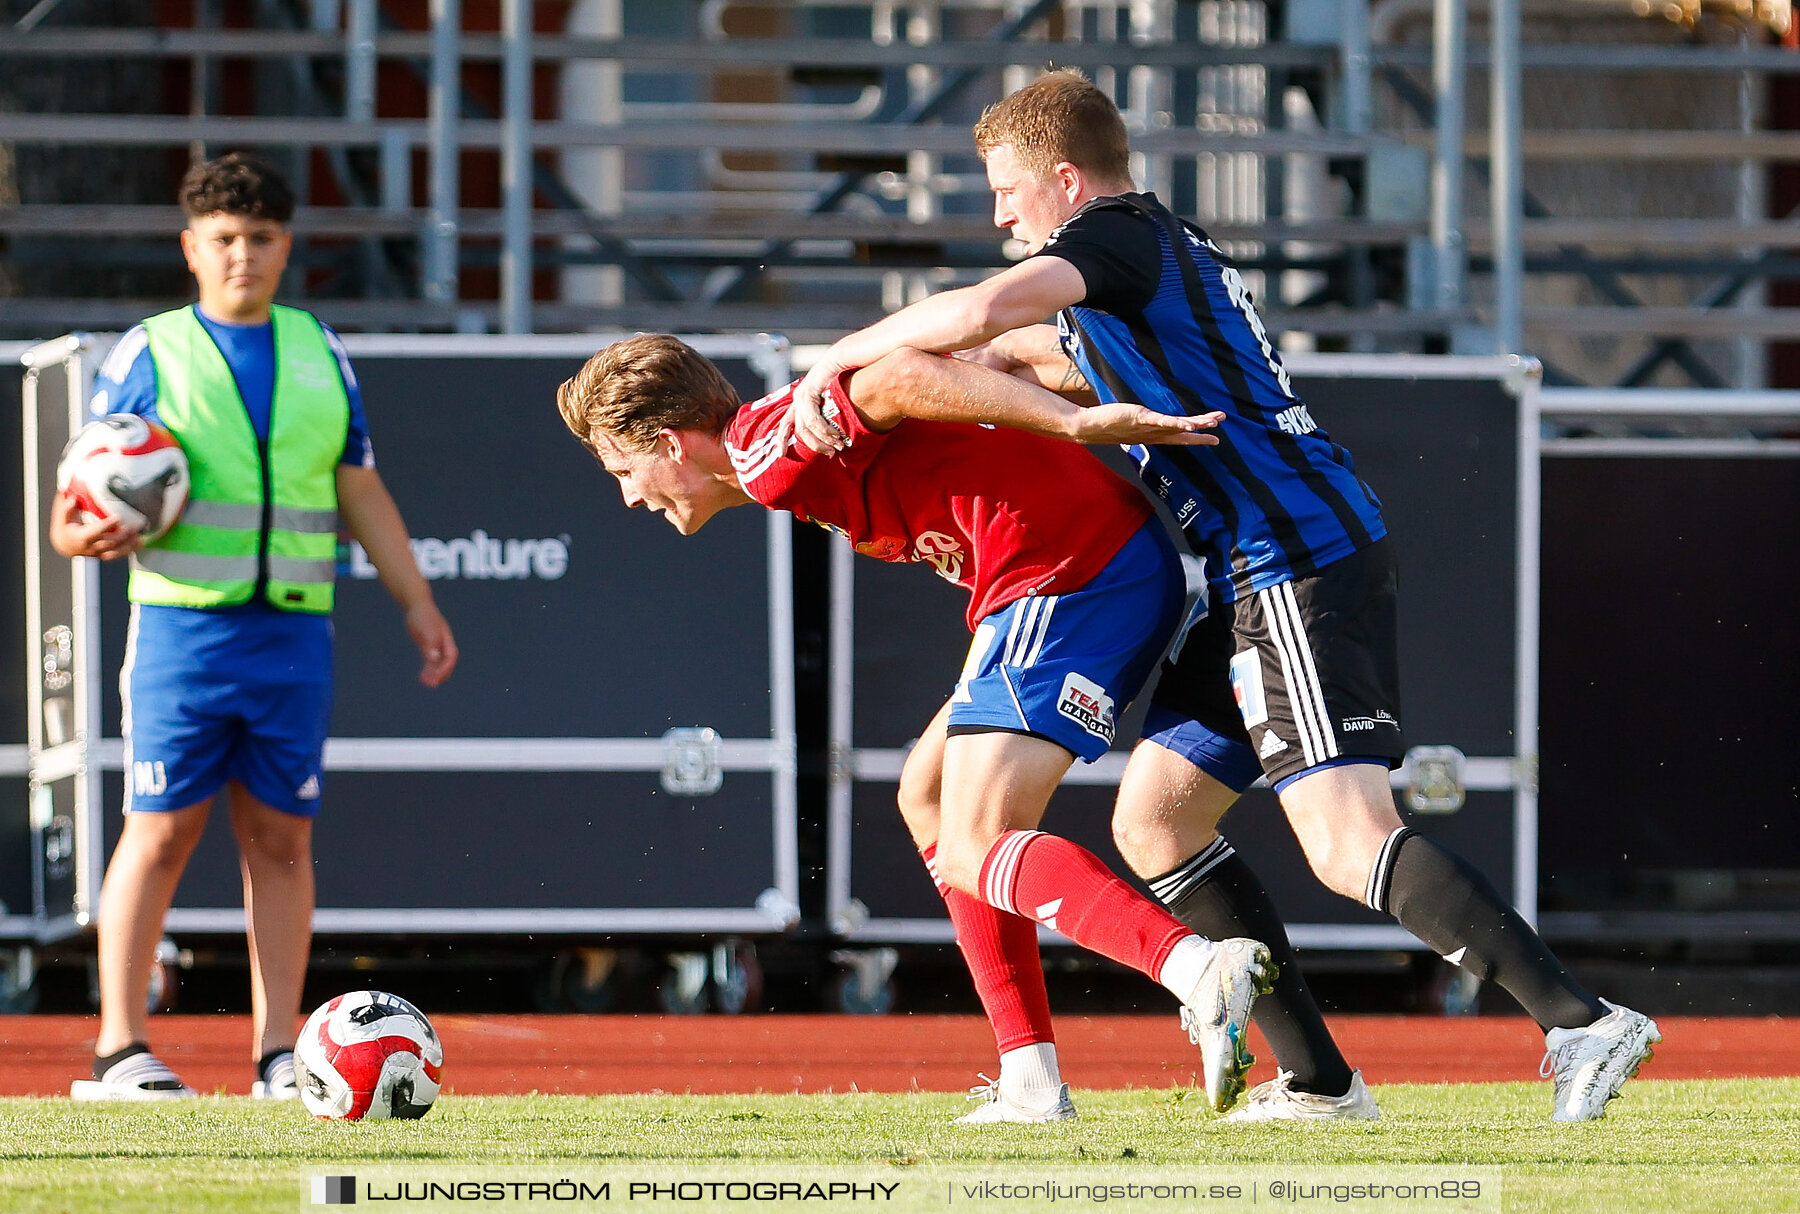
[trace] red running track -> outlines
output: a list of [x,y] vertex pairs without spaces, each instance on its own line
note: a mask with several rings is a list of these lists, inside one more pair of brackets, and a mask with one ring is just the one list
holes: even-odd
[[[993,1040],[983,1019],[970,1016],[443,1016],[433,1020],[446,1045],[446,1090],[462,1094],[687,1092],[714,1093],[966,1090],[980,1071],[996,1074]],[[1526,1019],[1339,1016],[1330,1023],[1344,1053],[1372,1084],[1536,1080],[1543,1038]],[[1195,1082],[1198,1060],[1173,1016],[1068,1016],[1057,1020],[1063,1076],[1077,1088],[1164,1087]],[[1643,1074],[1652,1079],[1800,1076],[1800,1018],[1662,1018],[1665,1040]],[[65,1094],[72,1079],[84,1077],[97,1020],[87,1016],[0,1016],[0,1096]],[[247,1092],[251,1076],[248,1017],[169,1015],[153,1020],[156,1051],[201,1091]],[[1273,1065],[1263,1061],[1251,1081],[1272,1077]]]

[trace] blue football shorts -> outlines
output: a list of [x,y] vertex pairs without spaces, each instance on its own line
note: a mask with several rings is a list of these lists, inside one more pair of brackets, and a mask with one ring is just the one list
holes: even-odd
[[1017,732],[1041,737],[1059,744],[1084,761],[1093,763],[1112,747],[1118,718],[1143,686],[1182,619],[1186,585],[1180,561],[1159,521],[1151,518],[1086,586],[1061,595],[1029,595],[984,618],[977,626],[961,678],[950,700],[949,735],[983,732]]
[[228,614],[135,606],[120,680],[125,744],[125,812],[168,812],[210,800],[229,779],[239,782],[255,797],[279,811],[308,818],[318,814],[323,788],[323,749],[328,730],[332,696],[329,620],[322,617],[299,618],[271,611],[260,617],[229,619]]

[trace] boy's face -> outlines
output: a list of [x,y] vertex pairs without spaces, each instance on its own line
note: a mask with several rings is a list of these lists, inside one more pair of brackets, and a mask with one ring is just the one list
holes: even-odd
[[1070,197],[1066,183],[1057,175],[1044,179],[1037,178],[1024,167],[1013,144],[1003,143],[989,149],[985,160],[988,180],[995,199],[994,222],[996,226],[1008,228],[1013,238],[1024,244],[1029,254],[1040,251],[1051,234],[1079,208]]
[[703,471],[692,457],[696,436],[689,432],[663,430],[649,451],[632,451],[621,446],[606,432],[596,433],[593,447],[603,467],[617,479],[624,504],[629,508],[641,507],[662,515],[679,533],[690,536],[722,509],[739,504],[746,499]]
[[180,237],[184,254],[199,286],[200,302],[207,313],[217,319],[235,323],[259,323],[266,321],[292,246],[292,235],[286,226],[271,220],[222,212],[193,218]]

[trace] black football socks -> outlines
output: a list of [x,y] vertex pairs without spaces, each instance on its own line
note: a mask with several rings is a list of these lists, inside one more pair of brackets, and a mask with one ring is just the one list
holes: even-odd
[[[96,1055],[93,1060],[92,1069],[96,1081],[108,1082],[108,1073],[120,1063],[139,1055],[150,1056],[150,1050],[145,1042],[133,1042],[120,1050],[104,1056]],[[129,1085],[147,1092],[176,1091],[182,1089],[183,1083],[152,1057],[150,1065],[151,1073],[167,1077],[143,1079]],[[143,1068],[133,1068],[134,1074],[144,1074]]]
[[1294,1090],[1336,1097],[1348,1091],[1353,1073],[1335,1044],[1303,976],[1279,915],[1257,875],[1222,837],[1171,871],[1146,881],[1155,896],[1180,922],[1212,940],[1244,936],[1264,942],[1279,970],[1272,992],[1255,1001],[1251,1018],[1269,1041],[1281,1069],[1292,1072]]
[[146,1042],[134,1042],[119,1050],[105,1056],[95,1055],[92,1064],[92,1071],[96,1081],[103,1081],[108,1070],[121,1061],[138,1054],[146,1054],[150,1052]]
[[1585,1027],[1608,1013],[1597,998],[1577,983],[1531,927],[1477,869],[1409,828],[1398,829],[1386,840],[1371,871],[1365,902],[1373,908],[1392,915],[1402,926],[1441,955],[1482,980],[1491,979],[1512,995],[1543,1029]]
[[293,1047],[284,1047],[266,1052],[256,1065],[257,1079],[267,1084],[272,1081],[271,1070],[274,1064],[284,1057],[291,1057],[293,1053]]

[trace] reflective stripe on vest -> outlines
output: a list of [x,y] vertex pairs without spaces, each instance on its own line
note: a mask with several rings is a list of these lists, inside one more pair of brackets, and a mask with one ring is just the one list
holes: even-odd
[[331,610],[336,563],[336,473],[348,432],[349,404],[338,363],[316,319],[304,311],[277,306],[273,311],[276,370],[268,440],[258,442],[229,365],[190,307],[144,321],[157,376],[157,413],[187,452],[192,486],[189,503],[174,529],[135,555],[129,593],[136,602],[195,607],[234,605],[250,600],[262,580],[269,603],[284,610],[324,613]]
[[[255,579],[258,563],[256,556],[223,556],[150,548],[145,548],[140,558],[140,567],[170,581],[204,583]],[[271,581],[308,582],[333,580],[335,576],[336,559],[306,560],[271,555],[268,559]]]
[[[190,524],[237,529],[258,529],[261,522],[261,506],[257,504],[240,504],[212,501],[190,501],[182,513],[181,520]],[[274,507],[271,524],[276,529],[318,534],[336,534],[338,527],[338,513],[334,510],[310,510],[287,507]]]

